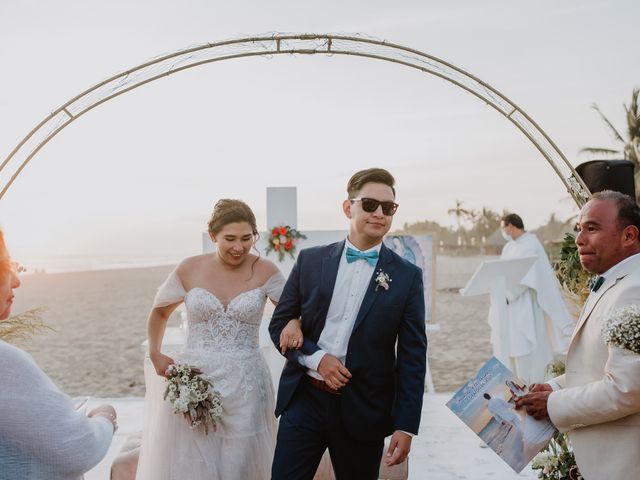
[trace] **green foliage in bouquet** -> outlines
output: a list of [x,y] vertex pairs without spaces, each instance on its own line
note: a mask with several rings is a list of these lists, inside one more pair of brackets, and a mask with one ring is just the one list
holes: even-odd
[[584,480],[576,464],[574,455],[571,449],[566,435],[562,433],[557,433],[551,440],[547,447],[540,452],[532,461],[532,469],[539,470],[538,478],[544,480]]
[[584,302],[589,294],[589,285],[592,275],[581,267],[580,261],[577,247],[575,243],[575,234],[571,233],[566,233],[561,246],[560,257],[559,261],[554,264],[555,273],[562,287],[576,297],[576,300],[581,306]]
[[8,343],[17,344],[22,344],[26,342],[35,335],[53,329],[44,323],[42,319],[43,308],[37,308],[29,310],[0,322],[0,339]]

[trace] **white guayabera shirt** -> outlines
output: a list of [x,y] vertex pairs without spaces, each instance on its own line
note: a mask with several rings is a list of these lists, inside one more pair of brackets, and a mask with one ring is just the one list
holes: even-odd
[[0,340],[0,480],[28,479],[33,480],[76,480],[98,463],[107,452],[113,435],[112,423],[104,417],[88,418],[74,409],[71,399],[59,390],[49,378],[37,365],[29,354]]

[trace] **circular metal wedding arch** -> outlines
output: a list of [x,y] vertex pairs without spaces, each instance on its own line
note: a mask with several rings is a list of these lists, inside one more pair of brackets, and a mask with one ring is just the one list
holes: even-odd
[[362,36],[350,36],[326,34],[271,34],[262,36],[235,39],[214,43],[208,43],[159,56],[135,67],[113,76],[97,84],[74,97],[52,112],[29,132],[11,152],[0,166],[1,200],[25,167],[43,147],[67,126],[89,111],[114,98],[158,79],[187,69],[214,62],[246,57],[300,54],[305,55],[336,55],[355,56],[385,61],[413,68],[441,78],[471,93],[495,109],[519,129],[534,145],[555,171],[578,206],[584,205],[589,196],[589,190],[563,154],[546,133],[518,106],[491,86],[461,69],[431,55],[403,46]]

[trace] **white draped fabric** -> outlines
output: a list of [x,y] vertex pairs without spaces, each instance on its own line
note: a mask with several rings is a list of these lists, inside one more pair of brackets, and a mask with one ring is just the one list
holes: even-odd
[[216,430],[206,435],[202,429],[191,430],[182,416],[172,413],[168,402],[163,399],[165,381],[157,375],[148,375],[142,445],[136,480],[186,480],[269,479],[272,458],[275,446],[276,420],[274,416],[274,392],[269,369],[260,351],[258,338],[261,319],[267,298],[278,301],[285,280],[281,273],[274,274],[263,286],[242,293],[233,299],[226,308],[213,293],[201,288],[185,291],[175,270],[160,288],[153,307],[164,306],[184,301],[187,312],[187,340],[181,352],[172,356],[177,363],[186,363],[199,367],[222,395],[223,414]]
[[505,320],[501,321],[495,306],[490,309],[489,322],[492,328],[491,340],[495,352],[499,359],[527,384],[544,381],[546,365],[553,359],[554,354],[565,354],[575,325],[560,294],[559,283],[555,276],[543,246],[533,234],[525,232],[517,240],[508,242],[502,251],[501,259],[510,259],[536,256],[537,260],[515,289],[507,292],[508,314]]
[[76,480],[98,463],[107,453],[113,434],[113,427],[110,421],[103,417],[88,418],[74,409],[71,399],[59,390],[49,378],[37,365],[29,354],[0,340],[0,480],[28,479],[33,480]]

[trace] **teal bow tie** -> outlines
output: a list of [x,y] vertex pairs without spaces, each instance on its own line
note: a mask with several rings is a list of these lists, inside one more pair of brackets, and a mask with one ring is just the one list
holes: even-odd
[[602,284],[604,283],[605,277],[601,276],[598,276],[592,280],[590,287],[590,290],[594,293],[598,291]]
[[377,263],[379,255],[378,251],[374,250],[366,252],[362,252],[347,246],[346,255],[347,263],[351,263],[357,260],[362,259],[366,260],[370,265],[375,266]]

